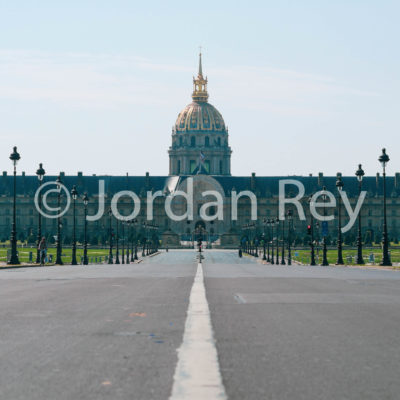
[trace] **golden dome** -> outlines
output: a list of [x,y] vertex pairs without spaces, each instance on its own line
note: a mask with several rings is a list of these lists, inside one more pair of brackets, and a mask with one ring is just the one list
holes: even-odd
[[225,124],[221,114],[219,112],[215,107],[208,103],[207,78],[203,77],[201,56],[200,52],[198,76],[193,79],[193,91],[192,96],[193,102],[185,107],[179,114],[175,124],[175,132],[199,132],[203,131],[208,132],[226,132]]
[[193,102],[186,106],[179,114],[175,124],[175,128],[176,132],[199,132],[203,131],[208,132],[226,132],[225,124],[221,114],[214,106],[206,102]]

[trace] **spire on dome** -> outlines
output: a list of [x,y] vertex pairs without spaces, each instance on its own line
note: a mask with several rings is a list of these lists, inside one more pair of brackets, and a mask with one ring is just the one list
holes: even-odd
[[199,61],[199,65],[198,76],[201,77],[203,76],[202,69],[202,57],[201,48],[200,46]]
[[192,99],[197,102],[207,102],[208,98],[207,85],[208,82],[207,78],[203,78],[202,65],[202,57],[201,48],[200,46],[199,61],[199,65],[198,74],[197,78],[193,78],[193,88]]

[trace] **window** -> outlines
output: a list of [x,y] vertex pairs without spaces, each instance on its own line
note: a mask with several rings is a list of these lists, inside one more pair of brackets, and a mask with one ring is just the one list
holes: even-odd
[[182,137],[179,137],[179,146],[182,146]]
[[210,143],[209,141],[209,137],[207,135],[205,138],[205,147],[209,147]]
[[181,162],[182,161],[178,160],[177,165],[177,173],[180,174],[181,170]]
[[221,159],[219,162],[219,173],[222,174],[223,172],[223,163]]
[[217,145],[220,146],[221,146],[221,140],[219,136],[217,139]]
[[191,147],[195,147],[196,145],[196,141],[194,136],[192,136],[191,139]]

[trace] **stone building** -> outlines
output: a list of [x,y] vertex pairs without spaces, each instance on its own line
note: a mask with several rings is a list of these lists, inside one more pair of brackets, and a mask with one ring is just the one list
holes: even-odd
[[[266,228],[262,221],[278,217],[278,203],[279,181],[283,179],[294,179],[304,185],[305,194],[301,201],[306,217],[305,221],[299,220],[296,207],[289,206],[294,211],[293,236],[301,240],[306,236],[306,227],[310,220],[308,197],[325,186],[328,191],[338,194],[335,185],[337,176],[326,177],[321,173],[315,176],[303,176],[259,177],[254,173],[249,176],[231,176],[231,149],[228,142],[228,130],[221,114],[208,101],[207,80],[203,74],[200,54],[198,75],[193,80],[192,102],[179,113],[172,132],[172,141],[169,151],[169,175],[153,176],[148,173],[144,176],[86,176],[79,172],[74,176],[59,175],[69,191],[75,184],[80,195],[87,191],[90,200],[89,215],[97,214],[99,206],[99,185],[104,184],[105,207],[103,216],[96,221],[88,223],[89,239],[91,243],[105,243],[108,237],[109,217],[107,212],[112,196],[119,191],[128,190],[137,194],[140,200],[140,211],[136,218],[138,223],[133,229],[119,224],[119,234],[134,229],[137,234],[144,235],[143,222],[147,222],[147,192],[160,194],[154,199],[153,223],[159,225],[159,234],[177,238],[183,241],[191,240],[196,227],[203,226],[211,242],[235,245],[241,236],[243,225],[251,222],[251,201],[245,195],[238,200],[238,220],[231,219],[232,192],[250,191],[257,196],[257,230],[260,234]],[[37,176],[28,176],[23,173],[17,177],[17,230],[20,239],[35,238],[38,224],[38,215],[34,203],[34,196],[38,186]],[[382,223],[382,177],[378,175],[364,178],[363,188],[368,194],[361,210],[363,238],[368,241],[380,238]],[[4,172],[0,179],[0,240],[3,241],[10,237],[12,214],[12,176]],[[399,239],[400,173],[387,177],[388,211],[388,235],[393,239]],[[203,191],[213,190],[219,193],[223,200],[223,219],[205,220],[200,216],[200,209],[206,203],[215,199],[202,196]],[[183,219],[177,222],[168,217],[165,206],[172,199],[171,208],[176,215],[183,215],[187,210],[187,205],[182,196],[173,197],[178,190],[186,191],[189,176],[193,178],[193,220]],[[358,183],[355,176],[342,177],[345,190],[354,209],[358,196]],[[71,241],[73,221],[72,206],[62,218],[63,239],[67,243]],[[42,233],[53,239],[57,230],[56,219],[42,218]],[[83,233],[83,205],[80,197],[77,203],[77,237],[81,242]],[[118,204],[118,211],[125,216],[130,215],[133,209],[132,198],[122,197]],[[326,211],[336,216],[334,220],[328,223],[330,236],[335,239],[337,227],[337,207]],[[296,196],[298,188],[288,186],[287,197]],[[58,177],[45,175],[44,183],[54,181]],[[342,206],[343,226],[349,217]],[[208,216],[212,217],[217,210],[210,206]],[[355,226],[347,236],[355,236]],[[65,194],[62,198],[63,205],[66,200]],[[50,200],[55,205],[54,195]],[[116,219],[112,229],[116,230]]]

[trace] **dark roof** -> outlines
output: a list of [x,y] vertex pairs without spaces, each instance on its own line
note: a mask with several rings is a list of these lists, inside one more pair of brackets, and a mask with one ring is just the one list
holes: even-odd
[[[144,195],[147,190],[164,190],[168,187],[173,189],[179,181],[188,177],[186,176],[179,177],[163,176],[93,176],[71,175],[62,177],[62,181],[69,190],[76,184],[79,194],[86,192],[90,195],[98,194],[99,180],[105,180],[105,193],[113,193],[123,190],[130,190]],[[238,192],[244,190],[251,190],[261,197],[269,197],[278,194],[280,180],[287,179],[293,179],[302,183],[305,188],[305,194],[308,195],[322,189],[324,185],[331,193],[336,191],[336,177],[300,176],[254,177],[246,176],[211,176],[220,183],[226,194],[230,193],[233,188]],[[19,176],[17,178],[17,194],[22,195],[33,196],[38,186],[38,180],[36,176]],[[364,177],[362,189],[367,191],[370,198],[382,194],[383,186],[382,177]],[[355,177],[347,177],[342,177],[345,190],[350,198],[358,195],[358,183]],[[400,196],[400,178],[387,177],[387,197],[395,197]],[[0,195],[7,196],[12,194],[13,175],[2,175],[0,179]],[[297,190],[296,186],[288,185],[286,193],[289,197],[291,191],[296,196]],[[57,180],[57,176],[45,176],[44,183]]]

